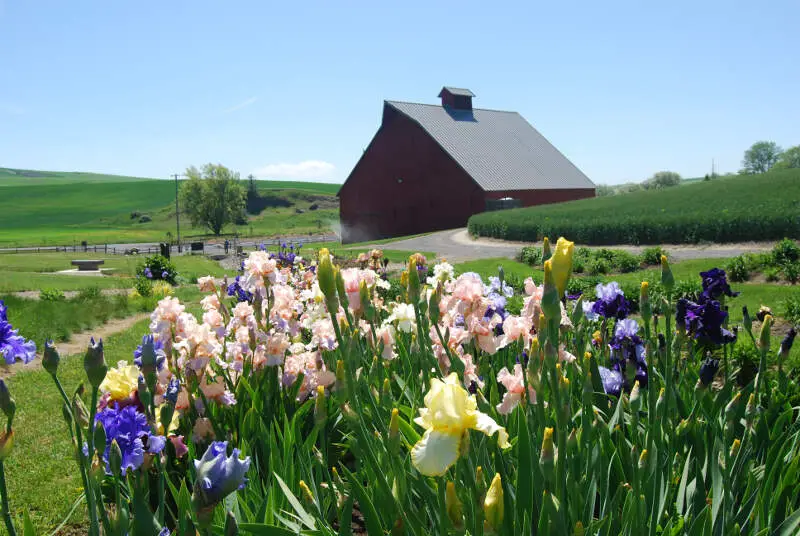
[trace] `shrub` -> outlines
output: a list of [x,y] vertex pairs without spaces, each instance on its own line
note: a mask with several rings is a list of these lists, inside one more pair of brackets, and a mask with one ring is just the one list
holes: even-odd
[[749,272],[745,258],[741,255],[733,258],[725,265],[725,270],[730,280],[734,282],[738,282],[747,281],[749,278]]
[[153,292],[153,284],[151,280],[143,276],[136,276],[134,283],[134,290],[142,297],[148,297],[152,296]]
[[765,270],[764,274],[766,281],[771,282],[775,282],[779,281],[781,277],[781,273],[780,269],[773,267]]
[[517,259],[522,262],[531,266],[537,266],[541,265],[543,261],[542,252],[541,248],[533,246],[524,246],[517,255]]
[[784,302],[784,306],[783,317],[788,321],[794,324],[800,323],[800,296],[796,295],[790,295]]
[[616,250],[610,260],[613,270],[623,273],[627,273],[635,271],[641,268],[641,261],[639,257],[623,250]]
[[591,275],[608,274],[611,269],[610,262],[603,258],[594,258],[587,264],[588,272]]
[[137,271],[137,275],[154,281],[163,280],[174,284],[178,274],[174,264],[168,259],[160,254],[146,257],[144,261],[139,267]]
[[63,301],[65,298],[64,294],[61,290],[57,289],[44,289],[40,291],[40,299],[46,301]]
[[800,261],[800,248],[794,240],[788,238],[784,238],[775,245],[772,250],[772,255],[774,263],[778,265],[782,265],[794,263]]
[[650,247],[644,249],[641,254],[641,258],[642,262],[646,265],[659,265],[661,261],[661,256],[666,254],[662,247],[658,246]]
[[168,282],[164,281],[157,281],[152,283],[151,290],[152,296],[159,298],[163,298],[167,296],[171,296],[173,293],[173,288]]
[[783,265],[782,272],[785,279],[792,284],[797,283],[800,278],[800,262],[794,262]]
[[75,299],[85,301],[94,300],[102,297],[102,292],[100,288],[95,286],[91,286],[93,287],[88,287],[81,290]]

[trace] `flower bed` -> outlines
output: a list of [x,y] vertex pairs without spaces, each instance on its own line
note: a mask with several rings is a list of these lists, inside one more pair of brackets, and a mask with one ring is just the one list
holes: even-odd
[[[204,315],[196,319],[175,297],[162,298],[151,317],[150,331],[126,363],[106,364],[102,341],[93,342],[84,358],[88,392],[67,396],[58,379],[59,357],[51,345],[44,345],[43,365],[62,394],[67,431],[74,438],[76,466],[86,492],[90,534],[370,534],[569,534],[794,533],[800,524],[800,429],[797,380],[782,367],[795,335],[791,332],[779,345],[770,340],[771,315],[746,316],[742,326],[729,325],[724,300],[735,294],[722,270],[703,271],[698,295],[675,300],[675,284],[666,259],[662,257],[661,293],[651,296],[648,283],[633,297],[611,282],[578,296],[567,296],[574,246],[561,238],[544,263],[544,282],[526,281],[519,315],[505,310],[515,292],[500,274],[485,281],[471,272],[456,277],[447,263],[421,267],[424,257],[413,255],[398,287],[385,279],[380,262],[363,259],[364,267],[339,269],[325,249],[311,263],[294,252],[252,252],[235,282],[220,288],[211,277],[199,279]],[[0,382],[0,406],[9,419],[0,436],[0,465],[12,453],[14,405],[7,384]],[[0,333],[0,350],[6,360],[31,359],[31,345],[10,327]],[[755,377],[733,356],[740,339],[757,343],[761,355]],[[0,479],[6,526],[14,534],[8,503],[4,480]],[[640,316],[631,318],[634,297]]]

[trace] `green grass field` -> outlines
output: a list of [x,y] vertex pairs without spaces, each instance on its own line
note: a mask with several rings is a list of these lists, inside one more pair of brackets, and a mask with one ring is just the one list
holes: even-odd
[[[81,173],[42,172],[0,169],[0,246],[49,245],[71,245],[85,241],[94,244],[121,242],[166,241],[168,233],[175,234],[175,186],[173,181]],[[242,236],[268,236],[292,234],[312,234],[329,230],[338,217],[333,196],[338,190],[338,184],[262,180],[257,182],[259,192],[286,199],[292,206],[264,209],[260,214],[250,216],[246,225],[226,228],[225,232]],[[208,233],[205,228],[192,228],[187,217],[182,214],[182,237],[186,239],[204,236]],[[152,221],[140,222],[139,216],[131,217],[135,213],[147,215]],[[323,206],[318,210],[310,210],[310,206],[321,201]]]
[[[88,256],[82,253],[20,253],[18,254],[0,254],[0,293],[42,289],[77,290],[89,287],[108,288],[132,288],[133,284],[132,279],[139,264],[144,261],[145,256],[132,256],[89,254],[93,259],[102,259],[106,262],[102,267],[112,269],[111,275],[99,277],[67,275],[59,274],[54,272],[72,268],[69,261]],[[188,281],[193,281],[197,278],[208,275],[219,277],[235,275],[235,271],[225,270],[217,262],[202,256],[193,256],[185,255],[172,258],[180,276]]]
[[481,213],[470,218],[469,229],[471,234],[513,240],[538,241],[545,237],[568,236],[577,243],[591,245],[630,244],[656,244],[766,240],[800,236],[800,168],[770,172],[762,175],[741,176],[694,183],[680,187],[631,193],[535,207]]

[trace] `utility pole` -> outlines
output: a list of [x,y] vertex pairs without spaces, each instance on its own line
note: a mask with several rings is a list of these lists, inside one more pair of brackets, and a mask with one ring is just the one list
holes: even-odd
[[179,204],[178,195],[179,191],[178,182],[178,177],[181,175],[176,173],[172,175],[175,181],[175,196],[176,218],[176,225],[178,248],[178,252],[181,253],[182,249],[180,238],[179,208]]

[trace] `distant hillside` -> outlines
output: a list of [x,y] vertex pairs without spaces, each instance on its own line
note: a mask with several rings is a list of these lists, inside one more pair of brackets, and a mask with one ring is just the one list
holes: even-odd
[[[40,185],[61,185],[71,183],[112,183],[159,180],[160,179],[97,173],[29,170],[0,167],[0,187]],[[337,184],[295,181],[265,180],[257,180],[260,189],[290,189],[303,190],[333,195],[337,193],[341,185]]]
[[[168,233],[175,234],[175,186],[173,181],[81,173],[51,172],[0,169],[0,246],[47,245],[66,245],[85,240],[91,243],[162,241],[168,239]],[[338,199],[334,196],[340,185],[289,181],[257,181],[261,202],[251,213],[246,224],[225,230],[231,234],[264,236],[326,232],[338,222]],[[191,228],[187,217],[181,214],[181,234],[183,238],[205,235],[207,230]]]

